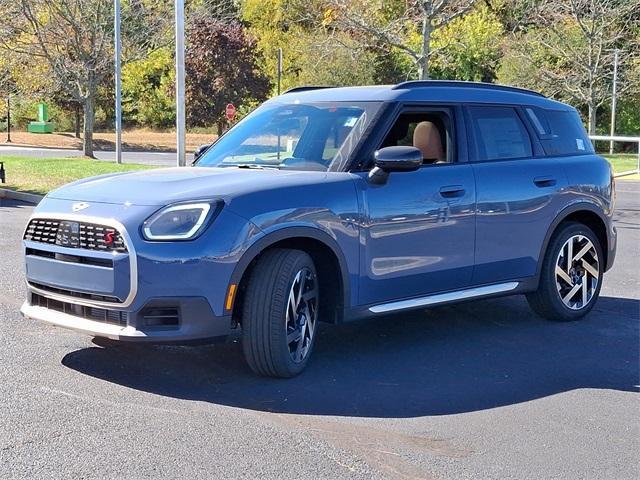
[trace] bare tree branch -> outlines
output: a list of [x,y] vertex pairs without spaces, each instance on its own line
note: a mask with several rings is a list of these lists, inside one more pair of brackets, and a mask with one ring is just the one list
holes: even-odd
[[[407,0],[405,7],[401,14],[390,19],[381,15],[383,1],[374,2],[365,0],[328,0],[327,4],[330,12],[327,28],[349,33],[357,42],[370,48],[382,49],[387,48],[396,49],[409,56],[418,67],[419,78],[428,79],[429,60],[435,52],[431,49],[431,38],[434,31],[444,27],[473,8],[477,0]],[[407,40],[412,32],[420,32],[420,45],[412,45]]]

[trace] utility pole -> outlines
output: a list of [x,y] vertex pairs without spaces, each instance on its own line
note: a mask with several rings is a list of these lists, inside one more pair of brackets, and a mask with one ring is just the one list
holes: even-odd
[[7,93],[6,105],[7,107],[7,114],[6,118],[7,122],[7,134],[6,143],[11,143],[11,128],[10,121],[11,123],[10,106],[10,93]]
[[121,9],[120,0],[114,0],[114,8],[115,16],[114,20],[115,26],[114,32],[115,54],[115,125],[116,161],[118,164],[122,163],[122,154],[121,135],[122,125],[121,72],[121,31],[120,27],[121,21]]
[[[617,81],[618,73],[619,53],[619,49],[614,49],[614,64],[613,79],[612,96],[611,115],[611,119],[610,136],[614,137],[615,133],[616,114],[617,92]],[[614,149],[614,141],[610,140],[609,153],[613,155]]]
[[175,25],[176,59],[176,137],[177,159],[177,166],[185,166],[186,162],[185,153],[186,136],[185,117],[185,70],[184,57],[185,53],[184,38],[184,0],[175,0]]
[[277,65],[277,94],[280,95],[281,93],[281,81],[283,65],[283,55],[282,48],[278,48]]

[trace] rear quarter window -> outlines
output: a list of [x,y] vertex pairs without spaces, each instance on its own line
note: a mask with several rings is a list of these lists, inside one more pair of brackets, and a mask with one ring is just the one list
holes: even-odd
[[569,110],[564,111],[558,110],[549,110],[536,107],[525,107],[525,111],[531,122],[547,155],[568,155],[593,153],[593,148],[579,116],[577,112]]

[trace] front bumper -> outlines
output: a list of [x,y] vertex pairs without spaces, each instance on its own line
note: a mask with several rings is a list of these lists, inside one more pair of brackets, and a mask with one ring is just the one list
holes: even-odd
[[215,316],[205,298],[165,298],[152,300],[140,311],[107,310],[61,302],[30,292],[29,297],[21,307],[21,312],[24,317],[44,322],[56,326],[77,331],[92,336],[132,342],[177,343],[208,340],[227,336],[231,330],[231,316]]
[[[51,237],[24,240],[28,297],[21,310],[24,316],[98,337],[137,342],[165,342],[178,343],[207,340],[228,335],[232,329],[231,311],[224,306],[232,272],[238,260],[229,253],[241,251],[235,243],[250,225],[243,219],[229,212],[223,212],[216,220],[216,229],[191,242],[147,242],[140,235],[137,227],[151,214],[155,207],[120,207],[109,204],[91,205],[92,215],[61,213],[70,210],[70,202],[46,198],[38,207],[32,219],[63,219],[69,221],[108,225],[117,229],[122,236],[126,247],[125,251],[115,252],[59,244]],[[112,219],[115,213],[120,222]]]

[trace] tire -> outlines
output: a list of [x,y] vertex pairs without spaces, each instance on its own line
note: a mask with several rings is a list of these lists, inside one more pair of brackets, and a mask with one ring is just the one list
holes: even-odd
[[314,346],[318,323],[319,291],[316,269],[310,256],[303,251],[288,249],[273,249],[267,251],[259,258],[250,275],[244,298],[241,322],[243,352],[248,365],[258,375],[283,378],[293,377],[303,371],[309,360]]
[[[539,315],[550,320],[561,321],[573,321],[584,317],[594,306],[598,298],[602,284],[604,264],[604,258],[599,240],[592,230],[583,224],[575,222],[567,222],[560,225],[548,245],[543,262],[538,290],[526,295],[530,307]],[[571,263],[567,260],[571,256]]]

